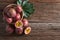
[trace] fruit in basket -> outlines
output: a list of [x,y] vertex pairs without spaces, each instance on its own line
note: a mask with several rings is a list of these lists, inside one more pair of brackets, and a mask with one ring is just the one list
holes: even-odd
[[6,32],[10,34],[12,34],[14,31],[13,27],[12,29],[11,26],[7,25],[6,28]]
[[22,21],[23,22],[23,26],[25,26],[25,27],[29,25],[28,20],[24,18]]
[[7,15],[10,17],[15,17],[16,15],[16,10],[14,8],[10,8],[8,11]]
[[21,13],[22,11],[22,7],[19,5],[17,5],[16,10],[17,12]]
[[8,18],[6,19],[7,23],[12,23],[12,18]]
[[31,31],[31,27],[29,25],[28,27],[24,29],[24,34],[28,35]]
[[9,18],[5,16],[5,19],[7,23],[12,23],[12,18]]
[[15,30],[16,34],[21,35],[23,32],[23,28],[21,26],[20,28],[16,28]]
[[17,13],[15,17],[16,20],[20,20],[21,18],[21,17],[19,13]]
[[17,28],[23,27],[23,24],[21,20],[17,20],[19,21],[16,21],[15,26]]

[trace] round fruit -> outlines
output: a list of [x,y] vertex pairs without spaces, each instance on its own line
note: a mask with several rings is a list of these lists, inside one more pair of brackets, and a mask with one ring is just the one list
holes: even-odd
[[22,21],[18,20],[17,22],[16,20],[15,27],[18,28],[23,27],[23,25]]
[[12,18],[8,18],[5,20],[9,23],[13,22],[12,21]]
[[21,26],[20,28],[16,28],[16,30],[15,28],[16,34],[21,35],[23,32],[23,28]]
[[10,8],[7,14],[9,17],[15,17],[16,16],[16,12],[14,8]]
[[22,8],[19,4],[16,9],[18,13],[19,11],[19,13],[22,12]]
[[28,22],[28,20],[26,19],[21,20],[23,21],[23,26],[25,27],[29,25]]
[[5,17],[6,22],[8,23],[12,23],[12,18],[9,18]]
[[14,30],[8,25],[6,27],[6,32],[10,34],[12,34]]
[[31,31],[31,27],[27,27],[24,31],[24,32],[27,36]]
[[16,20],[20,20],[21,18],[20,14],[18,13],[17,13],[15,18]]

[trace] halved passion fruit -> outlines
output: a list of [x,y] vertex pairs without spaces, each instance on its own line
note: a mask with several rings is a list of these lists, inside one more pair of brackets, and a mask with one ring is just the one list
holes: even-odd
[[23,27],[23,25],[22,21],[18,20],[17,22],[16,20],[15,27],[18,28]]
[[27,27],[24,31],[24,32],[27,36],[31,31],[31,27]]

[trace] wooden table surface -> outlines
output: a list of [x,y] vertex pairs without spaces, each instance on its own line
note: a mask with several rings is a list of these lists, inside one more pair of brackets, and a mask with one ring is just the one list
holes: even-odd
[[30,2],[34,4],[35,10],[34,14],[33,14],[28,18],[30,26],[32,27],[32,33],[31,31],[30,35],[17,36],[18,35],[7,35],[7,33],[5,31],[5,27],[6,23],[5,25],[3,21],[2,18],[3,20],[2,15],[2,11],[6,5],[7,6],[9,4],[15,3],[17,1],[15,0],[0,0],[0,40],[60,40],[60,0],[30,0]]

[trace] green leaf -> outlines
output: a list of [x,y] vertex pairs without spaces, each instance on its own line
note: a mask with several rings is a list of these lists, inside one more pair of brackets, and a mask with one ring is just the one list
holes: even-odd
[[[28,16],[32,14],[34,11],[33,4],[29,3],[28,3],[23,6],[23,10],[29,14]],[[28,5],[28,6],[27,7],[27,5]]]
[[34,11],[34,9],[33,4],[29,3],[29,0],[23,0],[25,1],[19,0],[17,2],[17,4],[22,6],[24,15],[25,18],[26,16],[26,18],[30,16]]
[[22,0],[18,0],[17,3],[18,5],[22,5]]
[[28,13],[24,11],[23,13],[25,18],[29,17],[29,14]]
[[23,3],[23,7],[28,1],[30,0],[24,0]]

